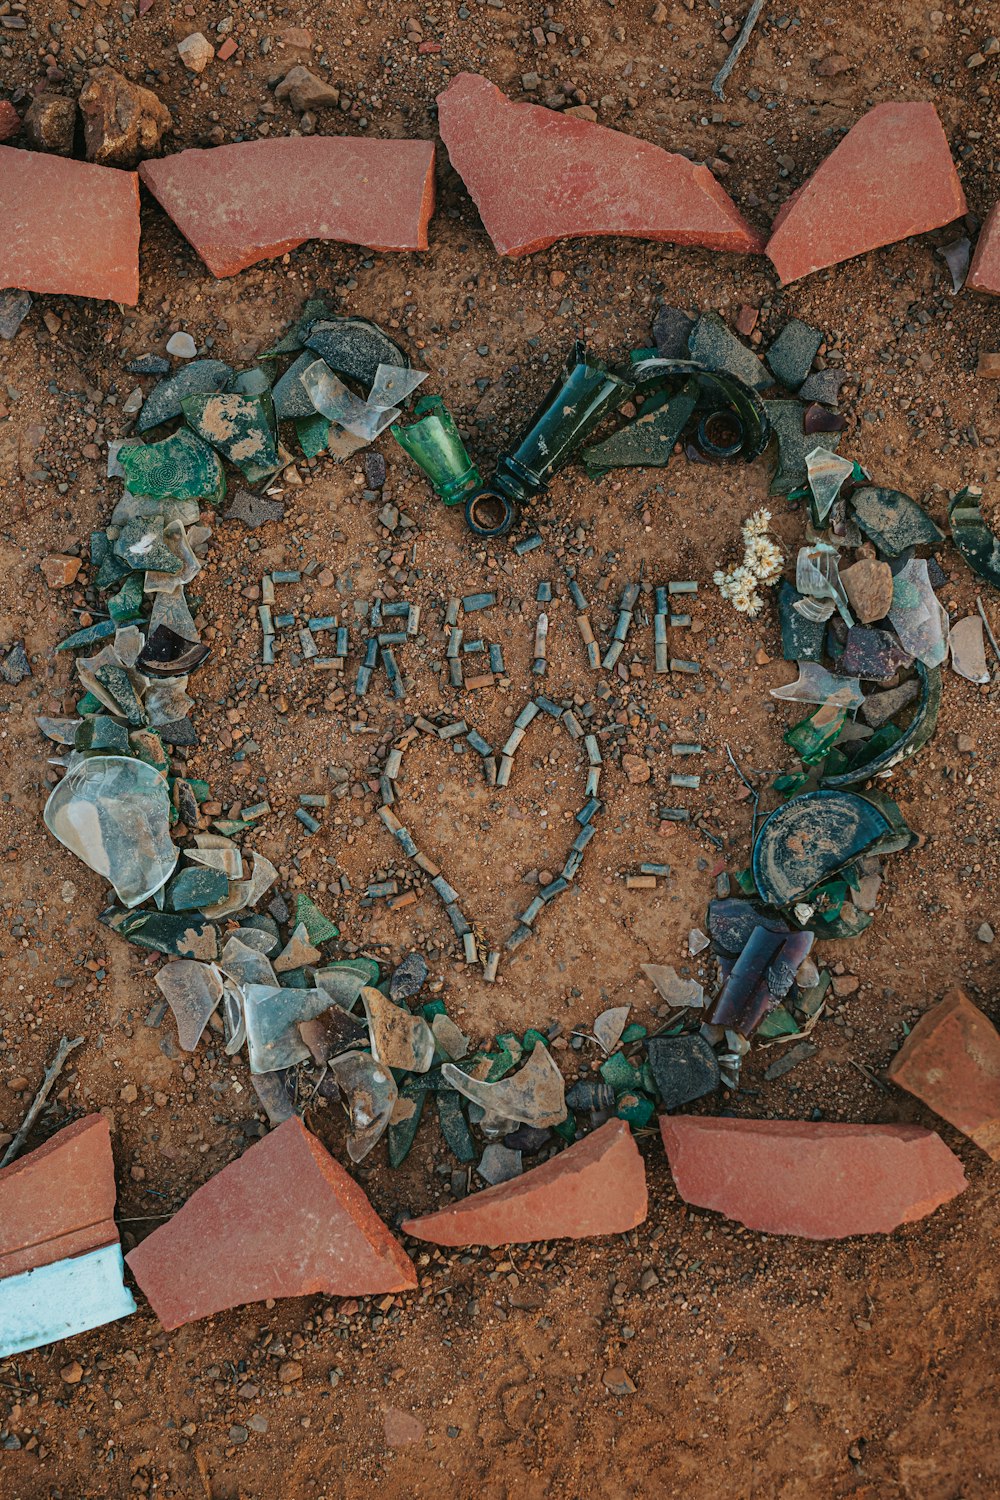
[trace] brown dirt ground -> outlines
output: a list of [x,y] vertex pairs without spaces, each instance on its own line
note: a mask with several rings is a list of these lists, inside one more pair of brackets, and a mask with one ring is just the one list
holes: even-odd
[[[0,1493],[5,1500],[151,1493],[192,1497],[419,1495],[864,1497],[868,1500],[979,1500],[1000,1486],[995,1378],[998,1167],[942,1126],[969,1171],[969,1190],[935,1216],[889,1237],[826,1246],[754,1236],[678,1202],[655,1136],[645,1139],[652,1211],[640,1230],[616,1241],[429,1259],[416,1245],[422,1289],[383,1308],[310,1299],[248,1308],[165,1336],[150,1313],[0,1365]],[[656,298],[733,315],[743,302],[760,307],[764,342],[793,313],[827,331],[826,358],[854,373],[846,450],[942,518],[947,490],[997,480],[997,388],[974,377],[978,351],[1000,348],[998,308],[980,297],[953,297],[932,236],[866,257],[780,292],[765,263],[642,243],[574,242],[517,263],[498,260],[442,152],[431,251],[405,259],[316,245],[217,283],[151,202],[145,205],[140,308],[40,298],[19,338],[3,348],[0,435],[2,641],[26,639],[34,678],[3,694],[0,829],[3,948],[0,1079],[29,1078],[29,1092],[0,1091],[0,1129],[14,1130],[61,1033],[88,1037],[34,1144],[74,1113],[101,1108],[112,1121],[126,1243],[244,1148],[255,1114],[245,1066],[210,1050],[182,1059],[166,1033],[145,1027],[155,965],[97,925],[101,885],[45,834],[39,817],[50,771],[32,716],[70,701],[70,663],[51,654],[85,595],[48,591],[38,565],[50,551],[83,550],[119,490],[103,476],[103,440],[124,432],[125,361],[183,327],[228,360],[249,360],[318,288],[398,330],[489,461],[576,334],[609,358],[646,341]],[[138,21],[128,5],[4,4],[0,19],[26,11],[29,29],[0,29],[0,87],[34,87],[56,65],[71,92],[99,56],[157,88],[176,116],[176,146],[295,128],[294,115],[269,101],[268,84],[294,60],[279,38],[291,24],[312,31],[312,63],[354,102],[320,128],[434,136],[434,96],[451,70],[481,69],[512,93],[529,69],[582,91],[609,124],[729,166],[726,186],[758,225],[830,149],[831,133],[880,100],[930,98],[938,105],[977,216],[997,197],[996,62],[971,72],[964,63],[995,25],[987,6],[774,4],[719,106],[707,86],[726,51],[719,4],[666,4],[666,24],[652,24],[652,3],[481,6],[419,14],[440,54],[419,54],[399,5],[232,8],[239,55],[193,82],[176,60],[175,40],[224,16],[160,0]],[[523,559],[479,553],[388,441],[386,495],[418,523],[401,593],[423,604],[427,641],[403,652],[416,713],[450,704],[435,626],[448,593],[493,586],[512,685],[455,705],[495,743],[528,694],[535,582],[563,577],[559,548],[575,549],[595,626],[608,632],[624,580],[691,576],[702,581],[691,653],[704,661],[703,691],[651,683],[651,633],[633,638],[643,676],[615,684],[631,750],[650,758],[651,782],[632,788],[613,764],[604,773],[608,807],[577,886],[490,990],[455,962],[450,930],[433,895],[393,915],[329,897],[351,942],[429,948],[452,1015],[478,1037],[505,1025],[588,1023],[603,1004],[630,1000],[640,1021],[652,1016],[641,961],[683,961],[687,930],[702,921],[718,852],[690,828],[663,837],[655,810],[668,797],[669,741],[697,736],[708,748],[701,791],[685,796],[723,840],[730,871],[745,863],[750,813],[721,745],[759,771],[788,765],[768,688],[785,679],[772,609],[751,625],[726,610],[709,584],[713,568],[737,554],[740,521],[766,497],[766,469],[714,471],[677,464],[594,487],[577,469],[553,485],[546,547]],[[303,466],[283,524],[249,537],[235,522],[218,526],[203,590],[216,653],[196,680],[201,747],[189,759],[227,807],[268,794],[276,811],[259,838],[289,884],[323,899],[327,881],[344,870],[356,892],[395,856],[366,799],[335,803],[312,840],[291,819],[299,792],[327,788],[330,764],[366,780],[370,748],[402,723],[380,685],[364,703],[374,736],[352,735],[302,669],[260,672],[252,590],[265,568],[319,561],[363,599],[392,591],[390,547],[353,468]],[[913,1101],[874,1082],[911,1019],[955,980],[994,1008],[998,950],[975,941],[980,922],[996,921],[998,749],[995,694],[948,676],[936,740],[891,786],[925,845],[891,861],[882,911],[865,937],[827,950],[861,986],[816,1029],[817,1056],[771,1084],[762,1075],[774,1052],[751,1055],[736,1112],[858,1121],[931,1120]],[[564,736],[555,761],[545,731],[522,752],[506,802],[479,787],[477,765],[414,747],[403,770],[419,797],[412,821],[488,933],[501,937],[525,899],[524,871],[559,859],[582,778]],[[435,1202],[452,1167],[431,1119],[397,1174],[377,1155],[358,1175],[388,1220]],[[595,693],[566,600],[553,606],[548,691]],[[674,873],[663,893],[625,893],[621,873],[645,857],[669,861]],[[963,615],[975,604],[973,577],[946,544],[944,601]],[[411,1446],[390,1448],[383,1425],[389,1408],[414,1412],[424,1431]],[[342,595],[315,582],[285,592],[311,611],[336,610]],[[331,1109],[311,1121],[336,1154],[343,1155],[343,1122]],[[803,520],[781,504],[776,528],[791,551]],[[817,76],[817,62],[834,50],[851,63],[838,77]],[[541,49],[530,34],[545,16],[565,26]],[[617,1396],[601,1377],[619,1366],[637,1389]],[[230,753],[251,736],[261,749],[236,763]],[[302,1377],[282,1386],[277,1370],[291,1359]],[[77,1385],[59,1375],[72,1359],[84,1369]]]

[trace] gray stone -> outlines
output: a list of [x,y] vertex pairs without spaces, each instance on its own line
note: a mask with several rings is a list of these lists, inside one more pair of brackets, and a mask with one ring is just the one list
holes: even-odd
[[769,347],[766,355],[767,363],[779,383],[790,390],[798,390],[807,377],[823,339],[822,332],[797,319],[792,319],[784,327]]
[[223,514],[223,519],[241,521],[247,529],[256,529],[271,521],[280,521],[284,515],[284,506],[279,502],[243,489],[239,489]]
[[[204,359],[194,361],[159,383],[150,392],[136,421],[136,431],[143,433],[182,414],[182,400],[190,395],[215,393],[224,390],[233,375],[232,367],[221,360]],[[144,362],[150,363],[157,356],[144,356]]]
[[871,728],[876,729],[880,727],[891,719],[919,695],[919,684],[917,678],[910,678],[897,687],[878,693],[869,694],[860,705],[860,715]]
[[421,953],[415,951],[408,954],[392,973],[389,982],[389,998],[395,1002],[406,1001],[418,995],[426,980],[429,972],[426,960]]
[[694,325],[694,320],[681,309],[662,304],[657,311],[653,325],[653,338],[660,356],[664,358],[685,359],[689,358],[689,341]]
[[704,1037],[696,1033],[672,1037],[650,1037],[647,1043],[647,1053],[655,1084],[665,1109],[675,1109],[717,1089],[720,1079],[719,1066],[714,1050]]
[[0,337],[8,341],[14,337],[32,305],[32,298],[28,292],[17,290],[0,291]]
[[798,390],[798,398],[804,402],[817,402],[832,407],[838,406],[840,389],[847,378],[845,372],[834,369],[827,369],[810,373]]
[[712,371],[726,372],[733,375],[755,390],[763,390],[773,385],[773,378],[762,362],[728,327],[717,313],[702,314],[694,326],[689,341],[690,357]]

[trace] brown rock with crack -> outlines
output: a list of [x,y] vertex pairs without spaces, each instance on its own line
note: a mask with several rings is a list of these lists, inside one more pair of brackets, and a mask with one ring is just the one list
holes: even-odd
[[841,572],[840,577],[845,589],[849,604],[859,624],[869,624],[886,617],[892,605],[893,595],[893,574],[888,564],[873,558],[862,558]]
[[134,306],[138,299],[139,195],[136,174],[0,146],[0,221],[5,229],[0,239],[0,286],[42,293],[56,293],[108,299]]
[[991,210],[981,230],[966,282],[967,288],[1000,296],[1000,201]]
[[626,1232],[645,1220],[648,1206],[644,1163],[626,1122],[611,1120],[548,1161],[517,1178],[485,1190],[429,1215],[403,1222],[403,1231],[419,1239],[446,1246],[482,1245],[487,1246],[564,1238],[580,1238]]
[[141,165],[141,178],[216,277],[231,276],[250,265],[282,254],[311,239],[345,242],[385,251],[423,250],[428,247],[427,228],[434,207],[434,143],[416,140],[384,140],[338,137],[294,137],[228,145],[207,150],[193,149]]
[[77,107],[74,100],[65,96],[43,91],[33,99],[24,116],[23,127],[26,140],[38,151],[64,156],[71,156],[74,147]]
[[995,1160],[1000,1159],[1000,1034],[984,1013],[959,989],[953,989],[919,1019],[888,1068],[888,1077],[958,1129]]
[[118,1241],[118,1231],[113,1217],[116,1198],[114,1167],[107,1119],[94,1113],[65,1127],[40,1147],[0,1170],[0,1279],[92,1251]]
[[439,126],[453,166],[462,178],[478,208],[488,234],[500,254],[518,256],[544,249],[560,239],[602,235],[631,237],[745,253],[760,253],[763,243],[707,168],[652,144],[602,126],[527,103],[512,103],[496,86],[479,75],[461,72],[438,98]]
[[861,1125],[804,1121],[665,1115],[660,1118],[661,1133],[677,1191],[686,1202],[722,1213],[754,1230],[821,1240],[890,1231],[924,1217],[968,1186],[961,1163],[935,1132],[911,1125]]
[[131,82],[111,67],[102,67],[91,73],[79,97],[79,105],[83,117],[86,154],[88,160],[104,166],[131,167],[157,151],[164,135],[174,127],[171,114],[153,91]]
[[303,65],[295,65],[275,87],[275,97],[279,102],[288,101],[292,108],[299,113],[320,108],[337,107],[340,99],[340,90],[319,78]]
[[156,1230],[127,1256],[128,1264],[165,1329],[171,1329],[230,1307],[271,1298],[316,1294],[359,1296],[410,1290],[418,1284],[411,1261],[372,1208],[363,1191],[295,1115],[200,1187],[169,1222]]
[[766,250],[784,284],[874,249],[949,223],[966,212],[966,201],[939,117],[932,103],[905,102],[880,104],[863,116],[777,214]]

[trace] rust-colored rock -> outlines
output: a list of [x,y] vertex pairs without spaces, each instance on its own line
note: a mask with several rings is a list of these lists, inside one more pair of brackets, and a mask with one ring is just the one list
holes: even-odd
[[891,1231],[925,1216],[968,1186],[961,1163],[935,1132],[911,1125],[858,1125],[838,1123],[665,1115],[660,1118],[661,1133],[677,1191],[686,1202],[714,1210],[755,1230],[820,1240]]
[[236,144],[205,150],[193,149],[141,165],[141,178],[216,277],[229,276],[262,260],[278,256],[311,239],[340,241],[385,251],[426,250],[427,228],[434,207],[434,143],[417,140],[385,140],[319,136],[308,138],[293,137]]
[[265,1299],[323,1293],[348,1297],[410,1290],[417,1284],[412,1262],[373,1210],[363,1191],[297,1118],[291,1117],[198,1189],[170,1221],[157,1229],[127,1256],[128,1264],[165,1329],[171,1329],[231,1307]]
[[643,1221],[648,1211],[645,1166],[626,1122],[613,1119],[548,1161],[511,1180],[468,1197],[441,1210],[403,1223],[404,1232],[423,1240],[446,1246],[484,1245],[489,1246],[563,1238],[580,1238],[626,1232]]
[[79,97],[79,106],[83,119],[87,160],[106,166],[131,167],[158,150],[163,136],[172,129],[173,122],[169,111],[152,90],[133,83],[111,67],[102,67],[91,73]]
[[766,249],[783,285],[871,250],[952,222],[966,212],[966,201],[937,112],[932,103],[903,103],[880,104],[863,116],[777,214]]
[[465,183],[498,252],[512,256],[528,254],[566,238],[603,235],[632,237],[744,253],[759,253],[764,242],[746,222],[708,169],[646,141],[529,103],[512,103],[497,87],[479,75],[461,72],[438,98],[440,132],[452,164]]
[[74,146],[76,126],[77,107],[74,99],[45,91],[35,96],[25,113],[23,124],[25,137],[32,147],[40,151],[63,156],[71,156]]
[[1000,1158],[1000,1033],[980,1009],[959,989],[953,989],[919,1019],[888,1068],[888,1077],[958,1129],[995,1160]]
[[66,1257],[82,1255],[118,1241],[118,1231],[113,1216],[116,1197],[114,1167],[107,1119],[94,1113],[67,1126],[40,1147],[0,1170],[0,1279],[48,1265]]
[[0,146],[0,288],[104,298],[132,305],[138,302],[139,193],[136,174]]
[[41,560],[40,566],[49,588],[56,590],[69,586],[74,582],[80,571],[81,559],[70,555],[56,553],[48,556]]
[[17,111],[9,101],[3,100],[0,104],[0,142],[4,142],[13,138],[18,134],[21,128],[21,121]]
[[967,288],[1000,296],[1000,200],[994,206],[983,225],[976,246],[966,283]]

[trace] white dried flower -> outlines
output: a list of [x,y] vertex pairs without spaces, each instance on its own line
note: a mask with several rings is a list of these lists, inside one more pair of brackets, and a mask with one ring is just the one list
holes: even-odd
[[742,527],[745,550],[743,562],[728,572],[716,570],[713,576],[723,598],[731,602],[736,610],[753,618],[764,608],[760,585],[771,586],[778,582],[784,563],[784,557],[779,547],[767,533],[772,516],[768,509],[762,507],[749,516]]

